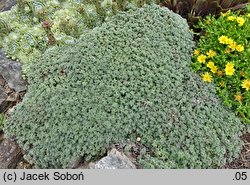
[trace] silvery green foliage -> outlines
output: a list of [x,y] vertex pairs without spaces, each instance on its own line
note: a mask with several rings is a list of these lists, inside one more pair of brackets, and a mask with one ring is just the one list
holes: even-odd
[[[47,51],[41,59],[34,62],[31,70],[29,90],[22,103],[18,104],[10,118],[5,122],[5,132],[8,137],[15,137],[26,152],[27,158],[41,168],[66,168],[70,162],[79,156],[83,156],[86,161],[94,159],[103,155],[110,144],[122,142],[128,139],[135,141],[137,137],[141,137],[141,142],[151,150],[150,156],[142,156],[141,163],[148,168],[215,168],[221,166],[227,159],[231,160],[240,150],[241,142],[239,138],[241,131],[240,122],[231,111],[223,107],[215,94],[215,90],[212,85],[205,84],[190,69],[192,50],[193,46],[192,35],[185,20],[167,9],[148,5],[138,9],[132,9],[127,12],[120,13],[111,18],[107,22],[84,35],[74,47],[58,47]],[[149,158],[155,159],[150,162]]]

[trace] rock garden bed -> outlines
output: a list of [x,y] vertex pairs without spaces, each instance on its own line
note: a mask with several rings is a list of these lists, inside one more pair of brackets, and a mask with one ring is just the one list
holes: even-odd
[[[13,168],[21,169],[42,168],[124,169],[169,168],[197,168],[250,169],[250,135],[249,131],[250,109],[248,105],[250,84],[247,70],[250,57],[249,36],[246,30],[250,30],[250,6],[244,0],[237,3],[221,4],[218,10],[211,1],[207,1],[206,7],[213,16],[202,11],[190,17],[186,14],[194,5],[189,1],[177,1],[177,5],[170,1],[111,1],[113,0],[76,2],[67,1],[63,3],[55,1],[19,1],[1,0],[0,5],[1,16],[0,55],[0,123],[0,146],[0,169]],[[174,11],[179,8],[179,15],[169,10],[168,7]],[[229,26],[232,31],[231,35],[225,31]],[[205,5],[195,4],[198,9]],[[20,23],[25,29],[19,28]],[[49,7],[46,13],[44,7]]]

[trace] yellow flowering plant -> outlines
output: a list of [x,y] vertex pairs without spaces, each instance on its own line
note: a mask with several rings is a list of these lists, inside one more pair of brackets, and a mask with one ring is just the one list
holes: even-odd
[[205,83],[214,83],[217,88],[217,92],[227,106],[231,107],[235,110],[237,115],[243,119],[245,123],[250,123],[250,5],[248,5],[248,9],[244,13],[236,12],[231,12],[221,13],[220,17],[209,16],[199,22],[196,28],[201,29],[204,34],[200,36],[200,39],[193,54],[193,62],[192,67],[201,77]]

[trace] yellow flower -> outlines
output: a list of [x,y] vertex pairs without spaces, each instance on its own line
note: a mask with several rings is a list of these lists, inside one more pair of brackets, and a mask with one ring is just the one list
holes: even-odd
[[235,96],[235,100],[239,102],[242,102],[243,98],[242,94],[241,93],[237,93]]
[[226,41],[226,43],[227,45],[231,45],[235,43],[236,44],[233,40],[234,39],[228,38]]
[[216,52],[212,50],[210,50],[206,53],[207,55],[207,56],[211,58],[215,56],[216,54]]
[[225,72],[226,75],[232,76],[233,75],[235,71],[234,66],[234,64],[230,62],[229,61],[226,65]]
[[201,63],[205,63],[206,61],[206,56],[202,54],[197,57],[197,61]]
[[239,52],[245,51],[244,50],[244,46],[241,45],[237,45],[235,49]]
[[201,75],[201,76],[203,80],[203,81],[208,82],[212,82],[212,76],[207,72]]
[[234,74],[235,70],[234,68],[225,68],[225,74],[229,76],[232,76]]
[[226,65],[226,68],[234,68],[234,64],[232,62],[228,62]]
[[241,86],[247,90],[247,92],[250,88],[250,79],[247,79],[243,81],[241,85]]
[[233,21],[237,18],[234,16],[229,16],[227,19],[230,21]]
[[210,61],[209,61],[207,65],[207,66],[210,70],[212,73],[216,73],[218,68],[214,65],[214,62]]
[[234,40],[226,36],[222,35],[223,36],[220,36],[218,40],[219,40],[219,43],[224,44],[231,45],[235,43]]
[[212,73],[216,73],[218,68],[215,66],[213,67],[211,67],[210,70]]
[[232,51],[236,50],[237,46],[238,46],[236,42],[234,42],[230,44],[229,47]]
[[245,19],[242,17],[237,17],[237,19],[236,19],[239,26],[243,26],[245,22]]
[[228,39],[228,37],[223,35],[218,38],[220,39],[218,39],[221,44],[226,44]]
[[201,52],[197,49],[195,49],[193,53],[194,55],[198,56],[200,53]]
[[220,77],[224,76],[223,75],[223,71],[221,70],[217,70],[217,75]]
[[207,64],[207,67],[210,68],[211,68],[215,66],[213,61],[210,60]]

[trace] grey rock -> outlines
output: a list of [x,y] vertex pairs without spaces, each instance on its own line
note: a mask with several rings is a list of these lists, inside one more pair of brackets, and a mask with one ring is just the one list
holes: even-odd
[[16,4],[16,0],[0,0],[0,12],[10,10],[12,6],[14,6]]
[[117,151],[116,149],[112,149],[108,154],[109,155],[103,158],[95,164],[95,169],[136,169],[136,167],[130,160],[126,155],[121,152]]
[[[5,81],[1,75],[0,76],[0,86],[4,87],[3,86],[5,85]],[[1,55],[0,54],[0,56],[1,56]]]
[[89,169],[95,169],[95,167],[96,163],[94,162],[90,162],[87,167]]
[[7,99],[8,95],[6,93],[4,88],[0,86],[0,105]]
[[20,148],[13,142],[7,139],[5,139],[1,142],[0,147],[0,169],[14,169],[16,166],[20,161],[22,157],[22,152]]
[[5,80],[9,87],[17,92],[21,92],[26,90],[27,88],[27,83],[22,77],[22,71],[21,64],[14,61],[7,61],[3,60],[1,61],[0,62],[0,76]]
[[0,112],[4,112],[14,105],[22,98],[25,93],[27,89],[27,81],[22,78],[22,71],[21,64],[17,62],[10,60],[5,57],[3,49],[0,49]]
[[10,60],[8,59],[6,59],[5,53],[3,49],[1,47],[0,52],[0,61],[6,60]]

